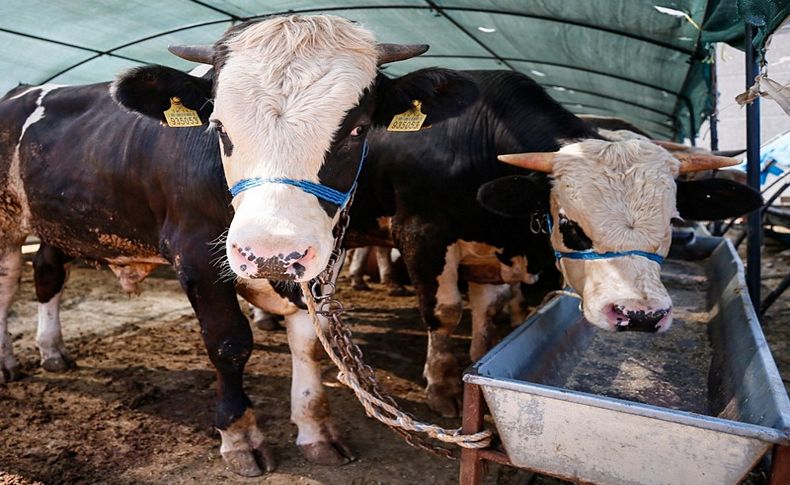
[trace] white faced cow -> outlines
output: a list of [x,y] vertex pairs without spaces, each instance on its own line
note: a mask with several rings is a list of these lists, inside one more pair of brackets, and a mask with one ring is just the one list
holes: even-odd
[[[201,78],[158,65],[130,70],[111,85],[18,87],[0,101],[0,383],[18,375],[7,326],[7,314],[22,269],[20,246],[28,234],[36,234],[44,243],[34,263],[40,319],[38,344],[45,369],[61,370],[71,363],[62,341],[57,307],[67,274],[63,267],[73,256],[111,265],[130,288],[158,264],[172,264],[197,314],[208,354],[217,371],[217,425],[222,437],[221,453],[231,470],[242,475],[257,475],[274,465],[242,385],[243,370],[252,350],[252,333],[238,303],[236,291],[255,305],[287,316],[288,338],[293,354],[292,419],[298,427],[297,443],[308,460],[324,464],[342,464],[353,456],[331,422],[315,353],[316,334],[299,309],[303,303],[287,286],[269,282],[266,278],[302,281],[312,278],[325,267],[333,243],[332,228],[360,170],[369,126],[384,125],[419,99],[430,123],[457,114],[477,96],[476,86],[461,73],[431,68],[392,80],[378,73],[376,65],[420,55],[428,46],[377,45],[369,31],[347,20],[329,16],[307,17],[289,16],[244,23],[230,29],[214,46],[174,48],[182,57],[214,65],[213,72]],[[180,129],[163,126],[165,110],[178,103],[196,113],[200,126]],[[227,228],[227,259],[239,283],[218,274],[211,242],[220,239]]]
[[[678,183],[674,180],[681,174],[738,164],[736,160],[704,153],[671,153],[641,136],[632,134],[626,139],[616,141],[589,139],[565,145],[557,152],[501,155],[500,160],[526,169],[549,174],[553,177],[550,195],[550,237],[558,265],[567,283],[582,297],[584,317],[591,323],[608,331],[632,330],[655,332],[667,331],[672,323],[672,301],[660,279],[660,264],[669,251],[672,234],[670,220],[686,215],[695,220],[702,212],[716,218],[717,190],[746,196],[740,203],[749,208],[759,205],[759,196],[738,184],[717,179]],[[480,190],[481,202],[496,211],[513,213],[513,207],[502,207],[500,190],[521,191],[527,198],[532,183],[510,178],[492,182]],[[713,208],[689,207],[685,199],[693,198]]]

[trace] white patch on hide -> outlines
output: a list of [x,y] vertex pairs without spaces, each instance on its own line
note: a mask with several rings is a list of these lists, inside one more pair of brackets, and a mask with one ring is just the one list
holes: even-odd
[[474,362],[480,359],[490,348],[493,342],[495,330],[493,319],[511,297],[510,286],[506,284],[499,285],[479,284],[469,282],[469,298],[472,320],[472,340],[470,348],[470,358]]
[[26,193],[21,177],[20,160],[20,149],[23,138],[27,130],[34,124],[41,120],[45,117],[45,108],[43,104],[44,97],[49,93],[61,87],[60,85],[51,84],[34,87],[15,96],[13,99],[35,91],[40,89],[40,93],[36,101],[36,107],[26,119],[23,124],[19,138],[13,154],[9,170],[8,187],[16,196],[21,207],[22,215],[17,229],[22,234],[29,232],[30,211]]
[[36,337],[36,344],[39,350],[42,363],[49,359],[58,359],[68,355],[67,354],[62,336],[61,325],[59,318],[59,308],[62,290],[47,302],[38,304],[38,323]]
[[49,84],[42,85],[31,87],[9,98],[9,100],[20,98],[34,91],[39,90],[45,90],[49,91],[53,90],[57,88],[65,87],[67,85]]
[[[287,334],[292,360],[291,419],[298,427],[297,446],[324,441],[330,441],[334,431],[329,412],[329,407],[326,394],[321,379],[321,368],[318,357],[323,351],[316,335],[311,318],[306,311],[301,310],[286,317]],[[327,322],[321,317],[322,328],[326,328]]]
[[18,143],[21,143],[25,133],[29,127],[44,118],[45,114],[45,108],[43,105],[43,98],[50,92],[61,87],[60,85],[43,85],[34,89],[40,89],[40,93],[36,101],[36,107],[32,113],[28,117],[23,124]]

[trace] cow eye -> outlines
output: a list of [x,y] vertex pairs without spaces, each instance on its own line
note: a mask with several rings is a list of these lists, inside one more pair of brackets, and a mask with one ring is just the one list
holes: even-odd
[[581,251],[591,249],[593,245],[591,240],[584,232],[577,222],[568,219],[563,213],[559,213],[559,229],[563,239],[563,242],[569,249]]
[[350,132],[350,136],[353,137],[358,137],[364,132],[365,128],[366,127],[362,125],[358,125]]

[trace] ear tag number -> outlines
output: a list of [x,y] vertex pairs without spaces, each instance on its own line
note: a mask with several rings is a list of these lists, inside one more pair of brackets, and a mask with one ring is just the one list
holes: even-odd
[[413,107],[405,112],[395,115],[392,120],[387,129],[388,131],[399,132],[419,131],[423,125],[427,116],[421,112],[421,101],[417,100],[412,100]]
[[196,111],[189,109],[182,105],[180,98],[176,97],[170,97],[171,105],[168,110],[164,111],[164,115],[168,126],[173,127],[187,127],[200,126],[203,124],[200,119]]

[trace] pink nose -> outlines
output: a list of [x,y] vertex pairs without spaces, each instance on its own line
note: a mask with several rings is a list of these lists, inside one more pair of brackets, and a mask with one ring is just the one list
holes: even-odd
[[230,243],[228,249],[228,259],[231,267],[239,276],[247,278],[263,278],[279,280],[287,280],[300,279],[306,271],[306,266],[315,259],[315,251],[309,246],[302,250],[276,249],[265,249],[249,245]]
[[609,306],[607,312],[607,320],[614,330],[619,331],[659,332],[668,328],[671,322],[671,307],[665,308],[654,308],[645,305],[633,304],[629,302],[623,302],[623,304],[614,303]]

